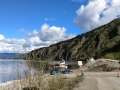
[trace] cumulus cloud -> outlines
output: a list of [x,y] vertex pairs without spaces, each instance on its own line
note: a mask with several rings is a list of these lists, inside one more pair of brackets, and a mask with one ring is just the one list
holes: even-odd
[[22,43],[23,45],[25,42],[25,40],[23,39],[9,39],[3,38],[5,39],[0,40],[0,52],[13,52],[20,51],[21,52]]
[[67,39],[68,37],[65,32],[67,30],[63,27],[61,28],[59,27],[54,26],[50,27],[48,26],[50,25],[45,24],[41,27],[41,31],[39,33],[40,39],[44,41],[59,41]]
[[43,24],[41,27],[41,29],[39,31],[35,30],[32,32],[28,33],[28,36],[27,43],[29,43],[30,45],[29,45],[25,43],[26,45],[30,46],[31,45],[30,49],[31,47],[31,51],[32,50],[42,47],[44,47],[48,46],[52,44],[54,44],[60,41],[66,40],[72,38],[76,36],[75,34],[70,34],[68,35],[65,33],[66,31],[65,27],[61,27],[51,26],[51,27],[47,24]]
[[77,15],[75,19],[74,18],[74,23],[80,27],[80,29],[87,31],[91,30],[100,26],[109,22],[114,19],[119,17],[120,15],[120,8],[119,10],[120,4],[120,0],[89,0],[88,4],[85,6],[86,5],[81,5],[79,9],[76,12]]
[[4,38],[4,36],[0,34],[0,40],[3,40]]
[[27,38],[25,39],[20,39],[10,38],[6,38],[2,35],[0,33],[0,52],[17,52],[21,53],[22,51],[22,53],[29,52],[29,51],[37,49],[42,47],[46,47],[52,44],[54,44],[58,42],[72,38],[76,36],[77,35],[71,34],[67,35],[66,33],[66,29],[67,28],[63,27],[49,26],[48,24],[44,24],[42,25],[40,30],[33,30],[33,31],[28,33],[27,36]]

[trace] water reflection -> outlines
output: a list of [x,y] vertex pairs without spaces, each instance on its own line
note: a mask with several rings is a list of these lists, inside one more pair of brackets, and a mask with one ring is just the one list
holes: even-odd
[[[31,74],[32,75],[38,71],[37,67],[36,69],[37,65],[35,65],[36,67],[30,69],[32,70],[30,70],[26,61],[24,60],[20,60],[6,59],[0,59],[0,83],[2,83],[13,80],[19,79],[19,77],[22,78],[20,77],[24,77]],[[76,63],[77,62],[67,61],[66,60],[66,64],[70,66]],[[51,65],[53,65],[55,61],[45,61],[47,62]]]
[[4,59],[0,59],[0,83],[6,82],[12,80],[18,79],[18,77],[24,77],[25,75],[24,76],[24,71],[27,71],[28,69],[28,65],[27,67],[26,61],[22,60],[13,60],[9,59],[11,60]]

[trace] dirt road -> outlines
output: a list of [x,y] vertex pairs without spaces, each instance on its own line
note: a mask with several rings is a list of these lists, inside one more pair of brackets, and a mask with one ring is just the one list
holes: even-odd
[[84,72],[84,78],[83,82],[79,83],[73,90],[120,90],[120,77],[117,77],[117,73],[115,72]]

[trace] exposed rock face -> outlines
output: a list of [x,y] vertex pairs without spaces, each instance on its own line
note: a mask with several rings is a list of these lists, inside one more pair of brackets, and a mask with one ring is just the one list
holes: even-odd
[[46,60],[46,59],[53,60],[57,60],[62,58],[66,60],[78,60],[85,59],[91,57],[99,58],[100,57],[105,54],[109,52],[120,52],[120,18],[119,18],[107,24],[97,28],[91,31],[84,34],[78,35],[77,37],[70,39],[69,40],[60,42],[56,44],[52,45],[51,46],[42,48],[32,51],[26,55],[31,59],[35,59]]

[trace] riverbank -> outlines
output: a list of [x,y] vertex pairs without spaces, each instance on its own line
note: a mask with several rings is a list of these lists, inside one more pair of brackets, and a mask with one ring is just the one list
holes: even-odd
[[[84,78],[83,82],[81,82],[75,85],[75,87],[71,90],[111,90],[116,89],[114,90],[119,90],[120,86],[119,80],[120,80],[119,76],[118,78],[117,76],[117,72],[84,72]],[[21,85],[20,80],[13,80],[15,81],[10,81],[5,83],[1,83],[0,86],[0,90],[22,90]],[[79,69],[75,69],[72,74],[62,74],[63,76],[61,77],[65,77],[70,80],[71,80],[77,76],[77,75],[81,75],[79,71]],[[49,81],[48,78],[51,78],[56,76],[57,75],[52,75],[46,74],[45,76],[44,74],[42,79],[44,79],[44,81],[51,82],[51,83],[54,81]],[[41,82],[42,86],[40,87],[44,86],[46,86],[49,85],[45,82]],[[27,84],[26,86],[25,85],[23,86],[22,87],[27,87]],[[56,83],[55,82],[53,86],[56,86],[54,85],[58,83]],[[63,82],[61,79],[60,82]],[[28,84],[29,87],[31,85],[29,84]],[[21,81],[22,82],[24,83],[24,81]],[[31,86],[33,85],[32,83]],[[40,90],[42,90],[41,88]],[[47,88],[46,90],[48,90]]]
[[[0,83],[0,90],[16,90],[14,88],[16,85],[19,85],[20,82],[20,80],[12,80],[12,81],[9,81],[5,83]],[[17,89],[16,89],[17,90]],[[20,89],[19,90],[20,90]]]
[[[65,78],[68,80],[72,80],[74,78],[78,75],[81,75],[81,70],[82,70],[84,74],[84,78],[85,78],[82,83],[81,81],[78,85],[77,83],[77,86],[72,90],[105,90],[103,89],[105,86],[106,90],[113,90],[113,89],[120,90],[118,89],[120,85],[118,82],[120,78],[117,77],[116,67],[117,69],[120,65],[119,66],[119,61],[117,60],[111,60],[105,59],[107,60],[103,59],[105,60],[101,59],[98,59],[100,60],[97,60],[93,62],[89,62],[84,65],[82,69],[72,69],[73,73],[69,74],[62,74],[62,75],[58,77],[57,75],[43,74],[40,73],[34,77],[28,77],[24,79],[11,81],[5,83],[1,83],[0,86],[0,90],[20,90],[24,87],[33,86],[44,88],[43,86],[50,88],[51,87],[48,87],[50,84],[52,88],[53,87],[56,85],[56,79],[60,80],[59,81],[59,82],[63,82],[64,83]],[[107,84],[107,81],[109,81],[112,83]],[[101,85],[102,87],[97,86],[95,85]],[[91,89],[86,87],[89,87],[92,86]],[[102,83],[101,82],[106,84],[104,85],[105,84],[100,84]],[[111,89],[107,87],[111,87],[112,89]],[[52,87],[51,83],[52,84],[54,85]],[[112,85],[113,85],[113,87],[109,86]],[[117,85],[113,84],[116,83]],[[61,85],[63,85],[62,83]],[[41,88],[40,90],[42,90]],[[53,88],[52,90],[54,90]],[[92,82],[94,83],[91,83]]]
[[[37,87],[42,88],[39,90],[43,90],[43,88],[47,88],[44,90],[49,90],[47,89],[53,87],[60,88],[57,86],[64,87],[68,88],[69,85],[66,86],[66,84],[69,84],[65,82],[67,81],[68,82],[73,80],[73,79],[79,75],[80,75],[80,73],[76,73],[74,72],[70,74],[51,75],[49,74],[40,74],[33,77],[29,77],[19,80],[17,80],[9,81],[5,83],[1,83],[0,86],[0,90],[22,90],[22,88],[27,87]],[[54,90],[53,88],[52,90]],[[61,85],[63,86],[60,86]]]

